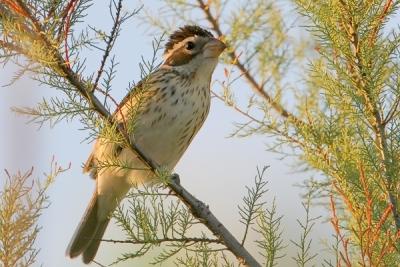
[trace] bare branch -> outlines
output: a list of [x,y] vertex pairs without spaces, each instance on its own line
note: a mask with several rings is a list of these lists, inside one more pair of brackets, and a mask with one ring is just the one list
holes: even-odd
[[101,239],[102,242],[113,243],[135,244],[160,244],[166,242],[171,242],[192,243],[196,243],[201,242],[214,243],[221,244],[222,240],[218,239],[202,238],[194,238],[186,237],[184,238],[164,238],[152,240],[125,240],[105,239]]

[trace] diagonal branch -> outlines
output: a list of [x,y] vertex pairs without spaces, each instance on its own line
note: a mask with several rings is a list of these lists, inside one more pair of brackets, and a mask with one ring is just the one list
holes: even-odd
[[69,67],[70,67],[69,53],[68,48],[68,36],[70,31],[71,17],[72,14],[78,2],[77,0],[71,0],[67,6],[68,8],[66,11],[66,18],[64,36],[64,46],[66,61]]
[[[296,144],[304,149],[306,148],[306,144],[304,142],[297,138],[286,133],[277,127],[272,124],[267,124],[263,121],[259,119],[258,119],[247,112],[238,107],[236,104],[227,104],[227,105],[240,114],[249,119],[250,122],[254,122],[260,126],[264,127],[269,130],[285,138],[292,143]],[[220,95],[219,95],[213,91],[211,91],[212,95],[224,103],[226,103],[225,99]],[[322,154],[327,155],[327,151]]]
[[162,238],[151,240],[125,240],[105,239],[101,239],[102,242],[113,243],[135,244],[146,244],[150,243],[155,244],[159,244],[167,242],[171,242],[192,243],[198,243],[202,242],[213,243],[221,244],[223,242],[219,239],[199,238],[192,238],[189,237],[185,238]]
[[[46,35],[42,25],[34,16],[26,5],[24,1],[20,0],[15,0],[32,24],[34,31],[47,50],[54,56],[56,64],[50,66],[55,70],[62,73],[64,77],[88,102],[92,109],[98,113],[105,121],[112,125],[117,125],[116,131],[123,136],[128,146],[147,166],[156,175],[159,166],[144,154],[135,144],[130,142],[130,138],[122,125],[119,124],[94,94],[90,85],[84,82],[69,66],[56,47],[53,46]],[[178,182],[177,175],[173,175],[169,182],[169,187],[183,203],[185,203],[195,217],[201,220],[208,229],[236,256],[240,263],[246,266],[256,267],[261,266],[255,259],[237,240],[215,216],[210,210],[208,206],[196,198],[191,194]]]
[[[121,21],[121,16],[120,18],[122,6],[122,0],[118,1],[118,6],[116,10],[116,16],[115,14],[114,24],[111,30],[110,35],[106,37],[107,39],[106,44],[106,48],[104,52],[103,57],[100,64],[100,68],[99,68],[93,85],[91,90],[93,91],[96,90],[99,81],[103,73],[105,64],[112,48],[115,42],[115,40],[118,35],[119,28]],[[112,12],[111,9],[111,3],[110,6],[110,12]]]
[[[239,59],[239,55],[234,49],[227,53],[232,60],[234,65],[242,72],[243,76],[248,83],[251,87],[254,92],[261,97],[268,103],[269,103],[276,112],[284,118],[291,122],[298,127],[303,126],[305,123],[295,115],[289,111],[284,108],[281,104],[276,101],[266,92],[263,84],[259,84],[254,76],[250,72],[250,71]],[[220,38],[223,37],[223,34],[218,21],[218,18],[214,16],[211,12],[208,4],[206,4],[204,0],[197,0],[199,7],[204,13],[208,22],[210,23],[213,30]]]

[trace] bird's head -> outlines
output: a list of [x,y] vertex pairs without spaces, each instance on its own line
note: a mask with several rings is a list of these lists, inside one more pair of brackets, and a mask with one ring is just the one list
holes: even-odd
[[168,42],[166,43],[164,55],[165,60],[164,65],[185,73],[190,74],[200,71],[202,74],[211,76],[211,75],[217,64],[219,56],[227,46],[223,42],[213,37],[213,35],[208,31],[198,26],[192,25],[186,25],[173,33],[169,38]]

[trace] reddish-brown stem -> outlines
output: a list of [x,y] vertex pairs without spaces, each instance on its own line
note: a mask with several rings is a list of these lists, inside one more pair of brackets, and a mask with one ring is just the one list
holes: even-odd
[[15,12],[20,15],[24,17],[28,17],[28,15],[19,4],[11,0],[0,0],[0,2],[2,2],[4,3]]
[[[379,108],[376,98],[371,92],[364,74],[369,65],[364,62],[364,59],[361,47],[367,40],[360,39],[359,32],[359,26],[352,18],[351,14],[343,14],[341,22],[342,26],[346,31],[349,44],[353,49],[351,58],[347,59],[348,71],[353,77],[354,88],[360,96],[364,99],[365,113],[370,127],[373,129],[375,142],[378,151],[379,163],[387,192],[387,203],[394,208],[391,209],[394,220],[394,224],[397,230],[400,231],[400,214],[398,210],[398,201],[394,192],[395,188],[393,182],[394,177],[390,169],[392,164],[389,162],[391,161],[388,142],[386,134],[386,122]],[[378,22],[372,31],[372,35],[376,35],[385,16],[388,14],[389,10],[392,6],[392,0],[387,0]],[[369,47],[376,45],[376,38],[374,37],[369,39]],[[349,13],[348,7],[345,1],[340,1],[345,11]]]
[[389,10],[392,6],[393,4],[393,0],[387,0],[378,21],[373,29],[369,42],[370,47],[376,41],[378,30],[379,32],[379,25],[383,23],[383,21],[387,15]]
[[68,45],[68,37],[70,29],[70,25],[72,13],[73,13],[77,3],[80,1],[78,0],[71,0],[68,4],[66,10],[66,17],[64,33],[64,39],[65,57],[65,61],[68,68],[72,67],[71,66],[70,63]]
[[344,255],[340,252],[339,252],[341,256],[347,267],[351,267],[352,266],[351,262],[349,258],[349,254],[348,250],[349,250],[348,246],[349,240],[345,237],[341,231],[339,223],[339,220],[337,216],[336,210],[336,206],[334,201],[333,194],[331,194],[330,197],[330,205],[332,214],[331,223],[342,245],[343,249]]

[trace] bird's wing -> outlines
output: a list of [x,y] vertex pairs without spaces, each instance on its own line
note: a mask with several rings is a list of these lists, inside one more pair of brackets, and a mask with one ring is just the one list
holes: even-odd
[[93,167],[93,163],[94,153],[92,152],[89,156],[86,162],[83,166],[83,172],[86,173],[91,171]]
[[[138,98],[136,96],[139,92],[149,89],[143,87],[149,87],[153,83],[152,79],[155,75],[154,74],[162,72],[161,68],[142,80],[138,83],[136,85],[133,89],[129,91],[125,97],[122,100],[116,109],[113,113],[112,116],[118,121],[122,120],[122,116],[120,116],[120,109],[126,105],[129,101],[130,108],[135,106]],[[83,172],[86,173],[90,172],[91,177],[96,180],[97,173],[95,168],[95,156],[97,144],[100,141],[97,139],[93,150],[83,167]]]
[[134,104],[133,101],[135,98],[135,94],[137,94],[138,90],[142,89],[143,85],[143,80],[135,85],[132,90],[130,90],[118,105],[116,109],[112,115],[114,117],[116,117],[118,115],[119,109],[120,108],[126,104],[129,100],[131,103],[132,104]]

